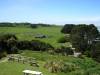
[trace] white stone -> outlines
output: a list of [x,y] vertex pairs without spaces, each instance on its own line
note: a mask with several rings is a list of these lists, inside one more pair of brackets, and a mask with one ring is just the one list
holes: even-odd
[[32,74],[33,75],[43,75],[42,72],[34,71],[29,70],[25,70],[22,72],[26,75]]

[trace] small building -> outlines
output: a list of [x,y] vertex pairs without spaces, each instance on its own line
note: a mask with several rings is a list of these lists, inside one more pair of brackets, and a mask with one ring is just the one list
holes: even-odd
[[29,70],[25,70],[23,71],[24,75],[43,75],[42,72],[34,71]]

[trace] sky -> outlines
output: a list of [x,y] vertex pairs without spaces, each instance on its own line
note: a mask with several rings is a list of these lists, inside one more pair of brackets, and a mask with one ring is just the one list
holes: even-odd
[[100,25],[100,0],[0,0],[0,22],[24,22],[39,23],[56,24],[62,25],[70,23],[77,24],[81,23],[86,24],[92,24],[92,23],[96,25]]

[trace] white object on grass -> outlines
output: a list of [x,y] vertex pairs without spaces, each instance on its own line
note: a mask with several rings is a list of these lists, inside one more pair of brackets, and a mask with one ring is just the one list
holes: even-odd
[[25,70],[23,71],[24,75],[43,75],[42,72],[34,71],[29,70]]

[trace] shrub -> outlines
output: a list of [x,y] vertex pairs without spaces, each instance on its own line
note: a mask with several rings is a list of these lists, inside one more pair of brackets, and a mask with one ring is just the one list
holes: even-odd
[[63,72],[68,72],[75,71],[76,68],[79,68],[75,66],[77,65],[70,63],[64,63],[64,65],[62,69]]
[[8,40],[12,38],[13,39],[17,40],[17,37],[13,34],[3,34],[1,35],[0,36],[0,40]]
[[75,70],[77,67],[73,64],[69,63],[65,63],[61,61],[57,62],[59,61],[49,61],[51,62],[47,62],[44,66],[46,68],[51,72],[54,73],[61,72],[65,72],[65,73],[73,71],[75,71]]
[[63,43],[70,42],[70,37],[68,36],[64,36],[58,39],[58,43]]
[[31,41],[18,41],[17,46],[18,49],[22,50],[29,49],[27,50],[40,51],[45,51],[49,49],[52,49],[54,47],[49,44],[44,42],[42,42],[38,40],[33,40]]
[[4,52],[0,52],[0,60],[3,56],[4,58],[7,54],[5,51]]
[[[17,52],[17,48],[15,49],[17,41],[17,37],[13,34],[4,34],[0,36],[0,50],[4,52],[5,51],[8,53],[12,53]],[[14,52],[14,50],[15,50],[15,51]]]
[[38,27],[37,24],[31,24],[31,26],[30,24],[31,28],[37,28]]
[[32,50],[41,51],[45,51],[49,49],[52,49],[54,47],[49,44],[44,42],[42,42],[38,40],[33,40],[31,41],[32,49]]
[[58,43],[65,43],[66,42],[66,38],[64,37],[62,37],[58,39]]
[[62,47],[55,49],[56,54],[57,53],[61,53],[61,54],[66,56],[67,55],[73,55],[73,50],[69,47],[60,46]]
[[17,42],[18,41],[14,39],[11,39],[7,40],[7,53],[11,54],[12,53],[17,53],[18,52],[18,48],[16,46]]
[[21,50],[29,49],[30,50],[32,46],[31,47],[31,42],[26,40],[22,41],[17,41],[17,48]]

